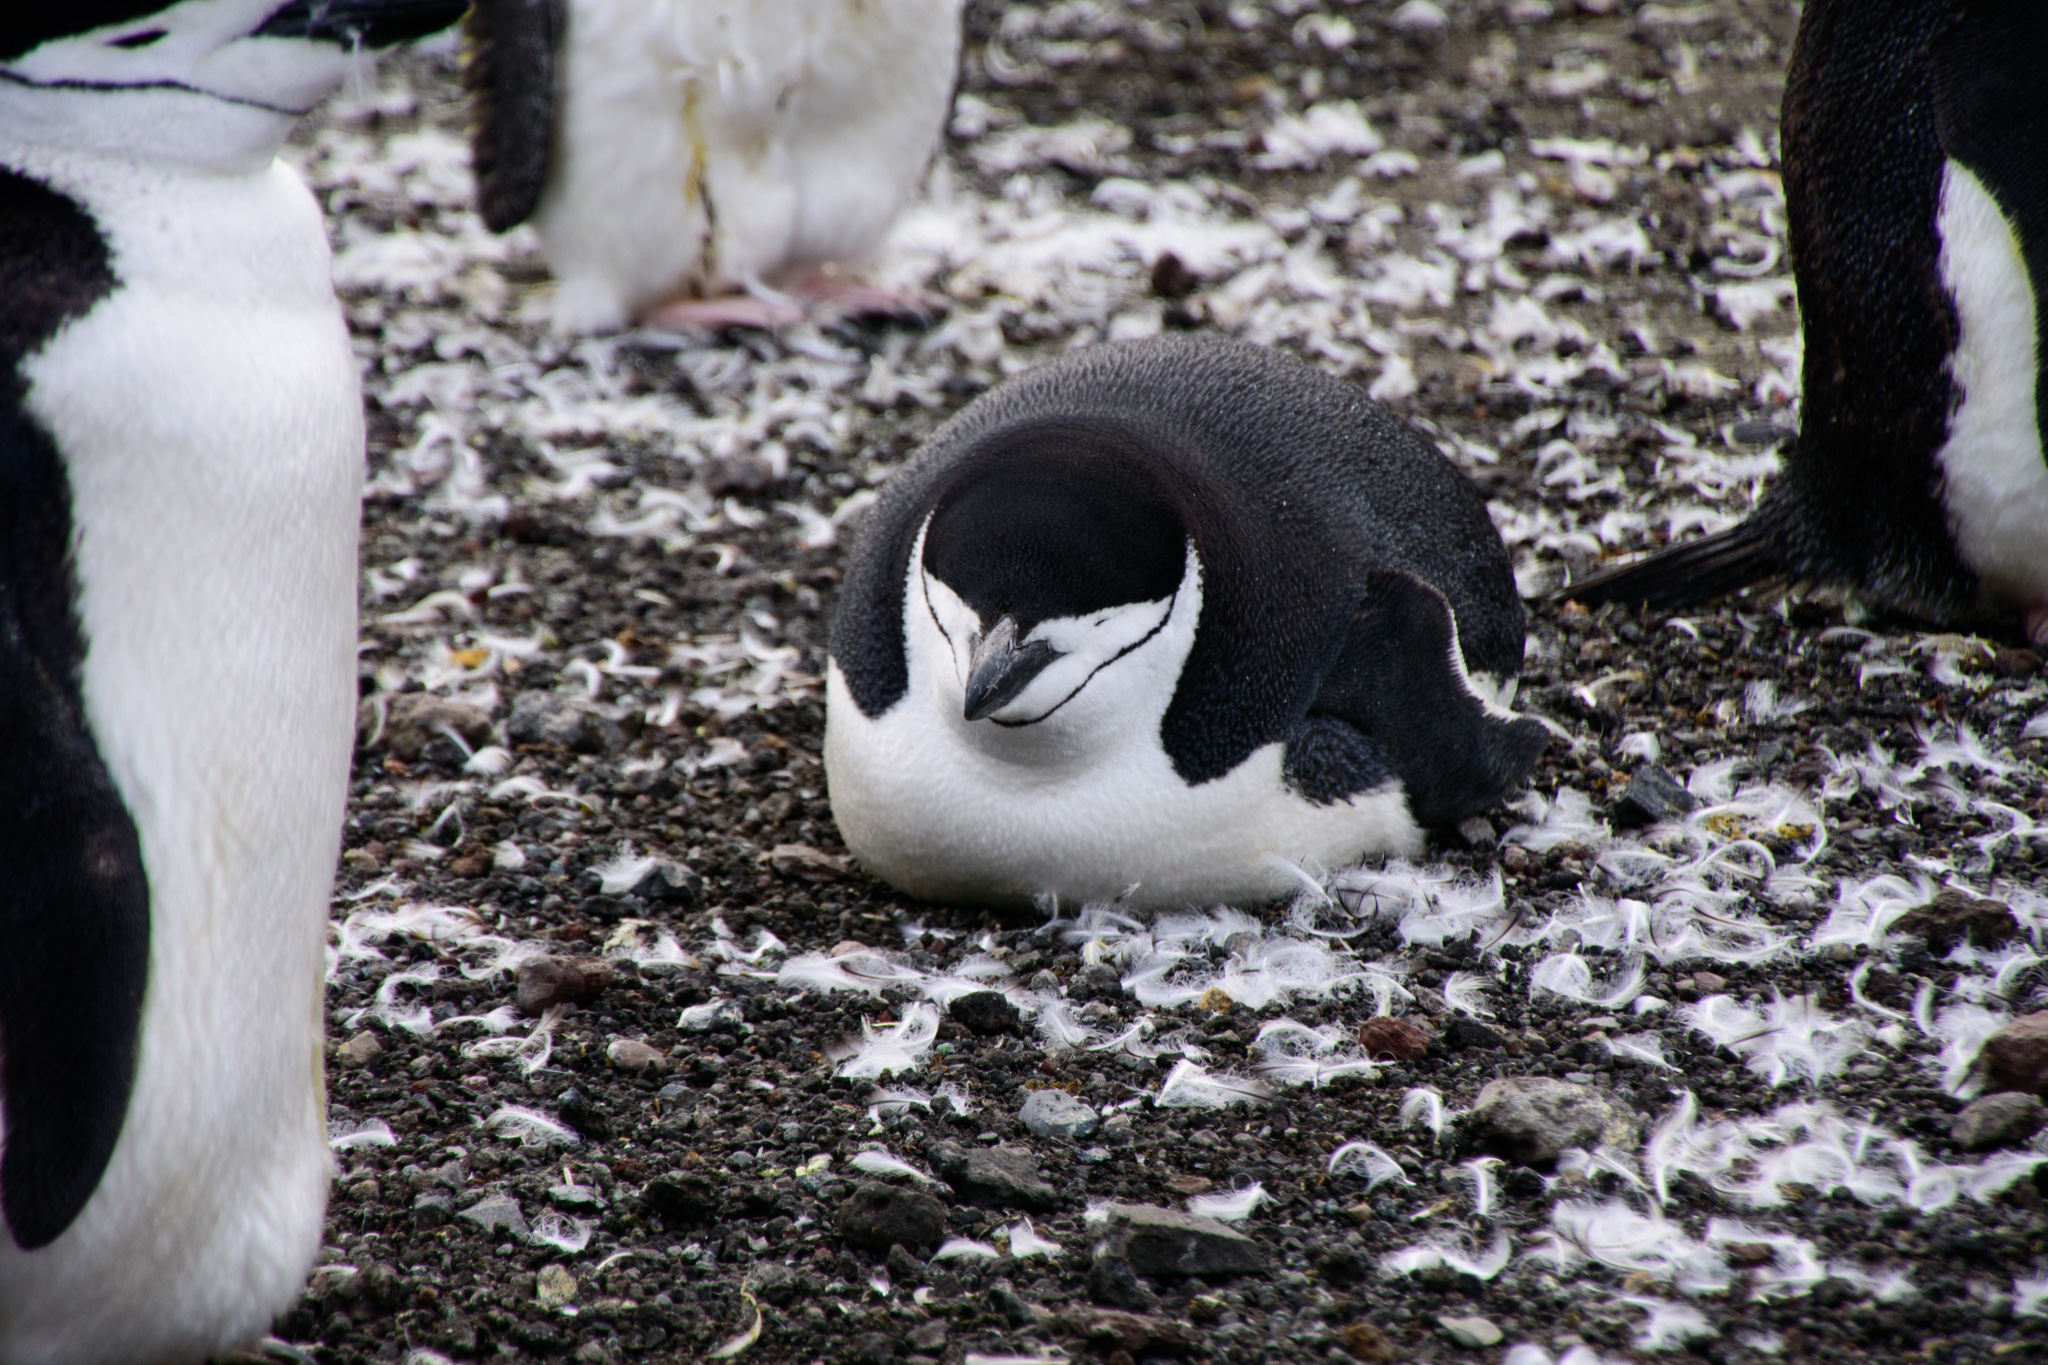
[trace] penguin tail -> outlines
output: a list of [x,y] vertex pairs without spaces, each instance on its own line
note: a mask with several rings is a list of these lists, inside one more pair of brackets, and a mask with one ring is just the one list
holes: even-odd
[[1764,531],[1753,518],[1725,531],[1670,547],[1616,568],[1608,569],[1554,591],[1545,600],[1553,604],[1574,600],[1589,608],[1615,602],[1664,610],[1694,606],[1784,572],[1784,566]]

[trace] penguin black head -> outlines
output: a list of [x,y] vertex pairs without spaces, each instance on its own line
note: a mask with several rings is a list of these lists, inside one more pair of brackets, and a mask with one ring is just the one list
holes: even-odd
[[921,565],[933,618],[956,652],[965,649],[962,713],[965,720],[1018,726],[1040,721],[1159,628],[1191,564],[1188,529],[1179,511],[1119,433],[1099,423],[1038,425],[1000,434],[961,469],[959,478],[936,506],[925,529]]

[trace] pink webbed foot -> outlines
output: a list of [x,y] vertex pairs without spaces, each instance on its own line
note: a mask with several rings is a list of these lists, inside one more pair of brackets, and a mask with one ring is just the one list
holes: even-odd
[[746,294],[735,294],[703,299],[679,299],[656,307],[644,317],[644,325],[655,328],[694,327],[717,331],[733,328],[772,330],[804,321],[805,312],[794,303],[784,299]]
[[943,301],[915,290],[895,290],[814,268],[786,284],[786,292],[807,302],[809,312],[816,318],[875,318],[923,324],[929,322],[943,310]]

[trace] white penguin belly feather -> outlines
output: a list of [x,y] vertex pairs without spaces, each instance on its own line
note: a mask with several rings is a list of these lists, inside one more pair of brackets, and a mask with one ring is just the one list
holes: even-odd
[[2039,339],[2036,289],[2028,274],[2017,234],[1994,199],[1970,169],[1951,161],[1945,171],[1939,222],[1942,276],[1955,301],[1960,333],[1951,364],[1961,401],[1951,418],[1949,437],[1935,457],[1943,475],[1942,496],[1960,558],[1976,573],[1993,603],[2026,607],[2048,606],[2048,471],[2038,413]]
[[151,947],[137,1073],[121,1137],[103,1180],[76,1223],[49,1247],[28,1255],[0,1238],[0,1357],[11,1362],[152,1359],[181,1337],[200,1355],[218,1340],[258,1336],[295,1294],[318,1246],[329,1170],[321,1076],[321,986],[326,912],[344,807],[352,725],[356,549],[363,437],[357,366],[332,292],[328,246],[313,197],[281,163],[253,175],[166,174],[119,161],[76,160],[27,170],[84,205],[107,237],[118,286],[26,363],[27,406],[62,452],[71,486],[78,610],[86,651],[81,688],[90,730],[139,833],[151,894]]

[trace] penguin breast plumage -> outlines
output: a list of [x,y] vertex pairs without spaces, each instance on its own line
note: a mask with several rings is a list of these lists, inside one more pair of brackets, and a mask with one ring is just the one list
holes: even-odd
[[1504,710],[1522,651],[1522,616],[1505,555],[1476,490],[1416,434],[1343,384],[1279,353],[1235,342],[1163,339],[1095,348],[1031,371],[970,405],[891,480],[859,532],[832,627],[825,762],[835,816],[849,847],[875,874],[924,899],[1018,903],[1040,896],[1164,906],[1275,898],[1299,887],[1301,874],[1418,848],[1424,826],[1453,822],[1501,798],[1527,772],[1542,744],[1541,728]]
[[[596,331],[622,327],[665,299],[774,285],[805,267],[864,261],[916,187],[937,143],[953,88],[960,41],[960,0],[563,0],[557,19],[547,20],[530,0],[501,0],[479,7],[473,26],[487,72],[471,81],[479,96],[480,165],[485,203],[504,197],[492,182],[498,166],[543,174],[533,219],[558,286],[554,318],[563,331]],[[514,101],[504,91],[536,80],[511,75],[523,55],[527,65],[552,60],[551,100]],[[512,148],[513,142],[550,148],[544,168]],[[552,38],[514,37],[522,28],[547,27]],[[496,228],[521,215],[516,207],[497,215]]]

